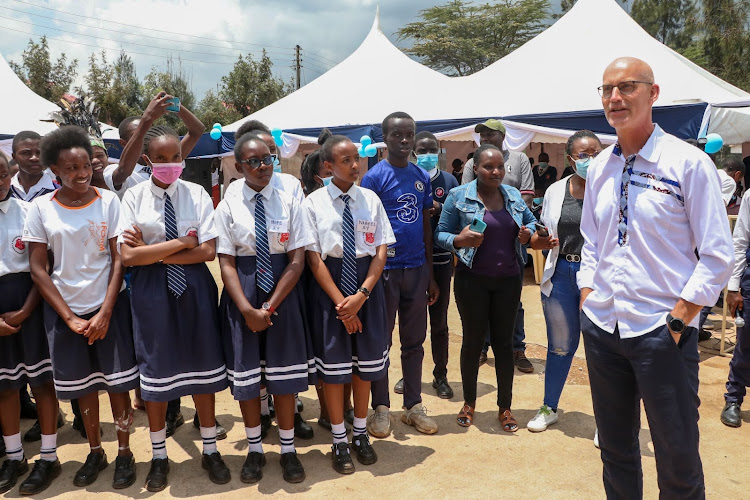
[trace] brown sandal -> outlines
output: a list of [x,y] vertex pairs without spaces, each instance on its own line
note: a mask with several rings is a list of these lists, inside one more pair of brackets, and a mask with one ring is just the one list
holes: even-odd
[[462,408],[457,417],[457,422],[460,426],[465,427],[470,427],[473,422],[474,412],[474,408],[466,403]]
[[516,432],[518,429],[518,425],[516,420],[509,409],[503,411],[501,410],[498,417],[504,430],[507,432]]

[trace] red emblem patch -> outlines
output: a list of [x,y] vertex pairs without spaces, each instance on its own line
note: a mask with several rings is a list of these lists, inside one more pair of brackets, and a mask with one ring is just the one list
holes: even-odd
[[443,197],[444,193],[445,193],[443,188],[442,187],[438,187],[435,192],[435,196],[438,197]]
[[20,237],[18,237],[14,240],[13,245],[14,249],[19,253],[23,253],[25,251],[26,247],[25,243],[22,241]]
[[281,233],[279,239],[280,243],[284,243],[288,241],[290,234],[290,233],[286,232],[288,233]]
[[365,239],[367,243],[371,245],[374,244],[374,233],[366,233],[365,235]]
[[198,231],[195,229],[191,229],[187,232],[187,236],[198,237]]

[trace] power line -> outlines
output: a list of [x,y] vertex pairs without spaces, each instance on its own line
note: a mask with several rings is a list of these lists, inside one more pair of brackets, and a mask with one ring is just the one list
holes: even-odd
[[336,61],[332,60],[314,52],[313,52],[309,50],[306,51],[308,55],[311,55],[317,58],[328,62],[335,65],[339,63],[341,61]]
[[[107,20],[108,23],[127,27],[140,30],[152,31],[176,35],[183,37],[195,38],[214,41],[217,39],[214,38],[169,31],[150,28],[147,29],[140,26],[117,22],[111,20]],[[20,0],[14,0],[15,2],[31,6],[36,8],[72,16],[100,21],[101,19],[94,17],[81,14],[71,14],[65,11],[53,9],[45,6],[41,6],[33,3]],[[284,47],[259,44],[247,42],[241,42],[229,40],[226,42],[236,44],[251,45],[261,47],[277,48],[283,50],[292,50],[292,47]],[[31,15],[37,15],[25,12],[24,13]],[[147,35],[137,35],[140,36],[149,36]]]
[[[100,37],[75,31],[70,31],[55,27],[41,25],[30,22],[3,16],[0,15],[0,18],[15,22],[31,25],[35,27],[63,32],[81,36],[85,36],[96,39],[109,41],[118,42],[109,38]],[[174,50],[184,52],[188,52],[196,54],[226,57],[236,57],[236,54],[229,55],[197,51],[192,50],[175,48]],[[147,47],[153,47],[153,45],[135,42],[119,41],[122,43]],[[61,21],[88,28],[103,29],[69,21]],[[108,31],[130,35],[134,34],[122,31],[110,30]],[[151,37],[153,38],[172,42],[176,41],[160,37]],[[54,18],[47,16],[38,15],[38,17],[59,21]],[[194,45],[201,45],[213,48],[222,48],[215,46],[197,43]],[[270,52],[266,52],[269,54],[288,55],[288,53]],[[233,51],[238,49],[229,49]],[[242,54],[240,50],[238,55]],[[141,34],[136,36],[142,37]]]
[[[102,47],[99,45],[95,45],[69,40],[59,40],[61,39],[47,37],[48,39],[65,44],[72,44],[100,49],[119,50],[114,48]],[[180,57],[179,60],[181,61],[220,65],[225,66],[230,66],[234,63],[228,62],[206,61],[202,60],[190,59]],[[40,35],[30,32],[15,29],[0,25],[0,28],[7,30],[29,35],[38,39],[45,35]],[[163,55],[159,55],[132,51],[126,51],[127,54],[134,54],[163,59],[169,59]]]

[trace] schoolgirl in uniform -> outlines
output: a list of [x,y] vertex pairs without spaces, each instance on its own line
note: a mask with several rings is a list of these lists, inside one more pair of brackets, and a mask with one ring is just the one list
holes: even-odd
[[217,484],[230,482],[231,475],[216,448],[215,393],[227,388],[226,369],[219,335],[217,310],[218,288],[205,262],[215,259],[215,231],[212,200],[201,186],[178,179],[184,167],[179,135],[166,125],[149,128],[149,120],[141,120],[127,146],[142,149],[142,158],[152,169],[151,179],[130,188],[123,197],[122,225],[124,232],[117,242],[124,264],[132,268],[131,293],[134,337],[141,378],[141,395],[145,403],[151,434],[153,457],[145,486],[150,491],[162,491],[167,485],[169,466],[165,442],[167,402],[182,396],[192,395],[201,424],[200,430],[203,443],[202,467],[207,470],[211,481]]
[[[55,388],[60,399],[78,399],[91,450],[83,465],[74,476],[74,485],[82,487],[93,483],[108,464],[106,455],[101,447],[98,391],[108,391],[119,444],[113,483],[114,488],[126,488],[135,482],[135,462],[129,447],[129,428],[134,417],[128,392],[138,384],[138,369],[135,359],[128,297],[123,285],[123,268],[115,245],[119,233],[120,202],[115,194],[90,187],[92,174],[90,138],[81,127],[65,126],[45,136],[41,143],[41,160],[61,181],[60,189],[35,199],[28,212],[22,240],[29,243],[29,256],[32,278],[44,299],[44,321],[51,356]],[[48,248],[52,254],[52,262],[48,263]]]
[[265,459],[261,443],[261,410],[260,389],[262,384],[274,398],[281,448],[281,464],[284,480],[293,483],[304,481],[305,473],[294,448],[295,393],[305,391],[314,376],[314,364],[305,313],[302,288],[299,282],[304,266],[304,249],[313,239],[304,225],[299,202],[290,194],[274,188],[270,183],[273,172],[274,156],[261,138],[253,134],[245,134],[237,141],[234,151],[237,169],[245,176],[240,196],[227,197],[218,206],[216,216],[219,244],[218,250],[224,289],[220,306],[222,317],[222,332],[231,388],[235,399],[239,401],[249,445],[248,455],[241,472],[242,482],[254,483],[260,480]]
[[11,190],[11,174],[7,158],[0,153],[0,245],[2,258],[0,262],[0,419],[7,458],[0,470],[0,493],[4,493],[13,488],[19,477],[27,472],[29,467],[21,444],[20,423],[20,403],[19,390],[29,384],[35,397],[42,434],[41,456],[31,476],[34,480],[27,480],[22,483],[20,493],[33,494],[41,492],[61,470],[56,454],[56,426],[58,405],[52,380],[52,366],[43,322],[38,289],[33,285],[30,273],[27,246],[22,240],[22,233],[29,204],[14,197]]
[[359,157],[356,146],[345,136],[332,136],[324,129],[321,139],[320,158],[334,175],[331,183],[309,195],[303,203],[308,228],[313,231],[314,243],[307,247],[307,261],[315,279],[309,292],[311,325],[318,375],[323,379],[326,405],[331,419],[333,437],[332,458],[334,470],[343,474],[354,472],[344,421],[343,384],[351,382],[354,396],[353,446],[359,462],[368,465],[376,462],[377,456],[370,444],[366,426],[371,381],[382,378],[389,367],[389,340],[383,283],[380,279],[386,261],[387,245],[396,241],[383,205],[375,193],[355,184],[359,174]]

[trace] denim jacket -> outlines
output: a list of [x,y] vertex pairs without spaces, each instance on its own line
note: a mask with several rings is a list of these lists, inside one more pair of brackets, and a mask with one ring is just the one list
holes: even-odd
[[[459,260],[468,267],[471,268],[477,248],[471,247],[454,248],[453,243],[456,235],[475,218],[483,220],[485,208],[477,193],[477,181],[475,180],[469,183],[451,189],[443,206],[439,222],[435,231],[435,242],[441,247],[456,253]],[[519,227],[526,226],[533,234],[536,230],[534,223],[538,222],[516,188],[501,184],[500,189],[504,199],[506,209]],[[526,265],[526,254],[523,250],[523,246],[516,236],[515,242],[516,254],[520,266]]]

